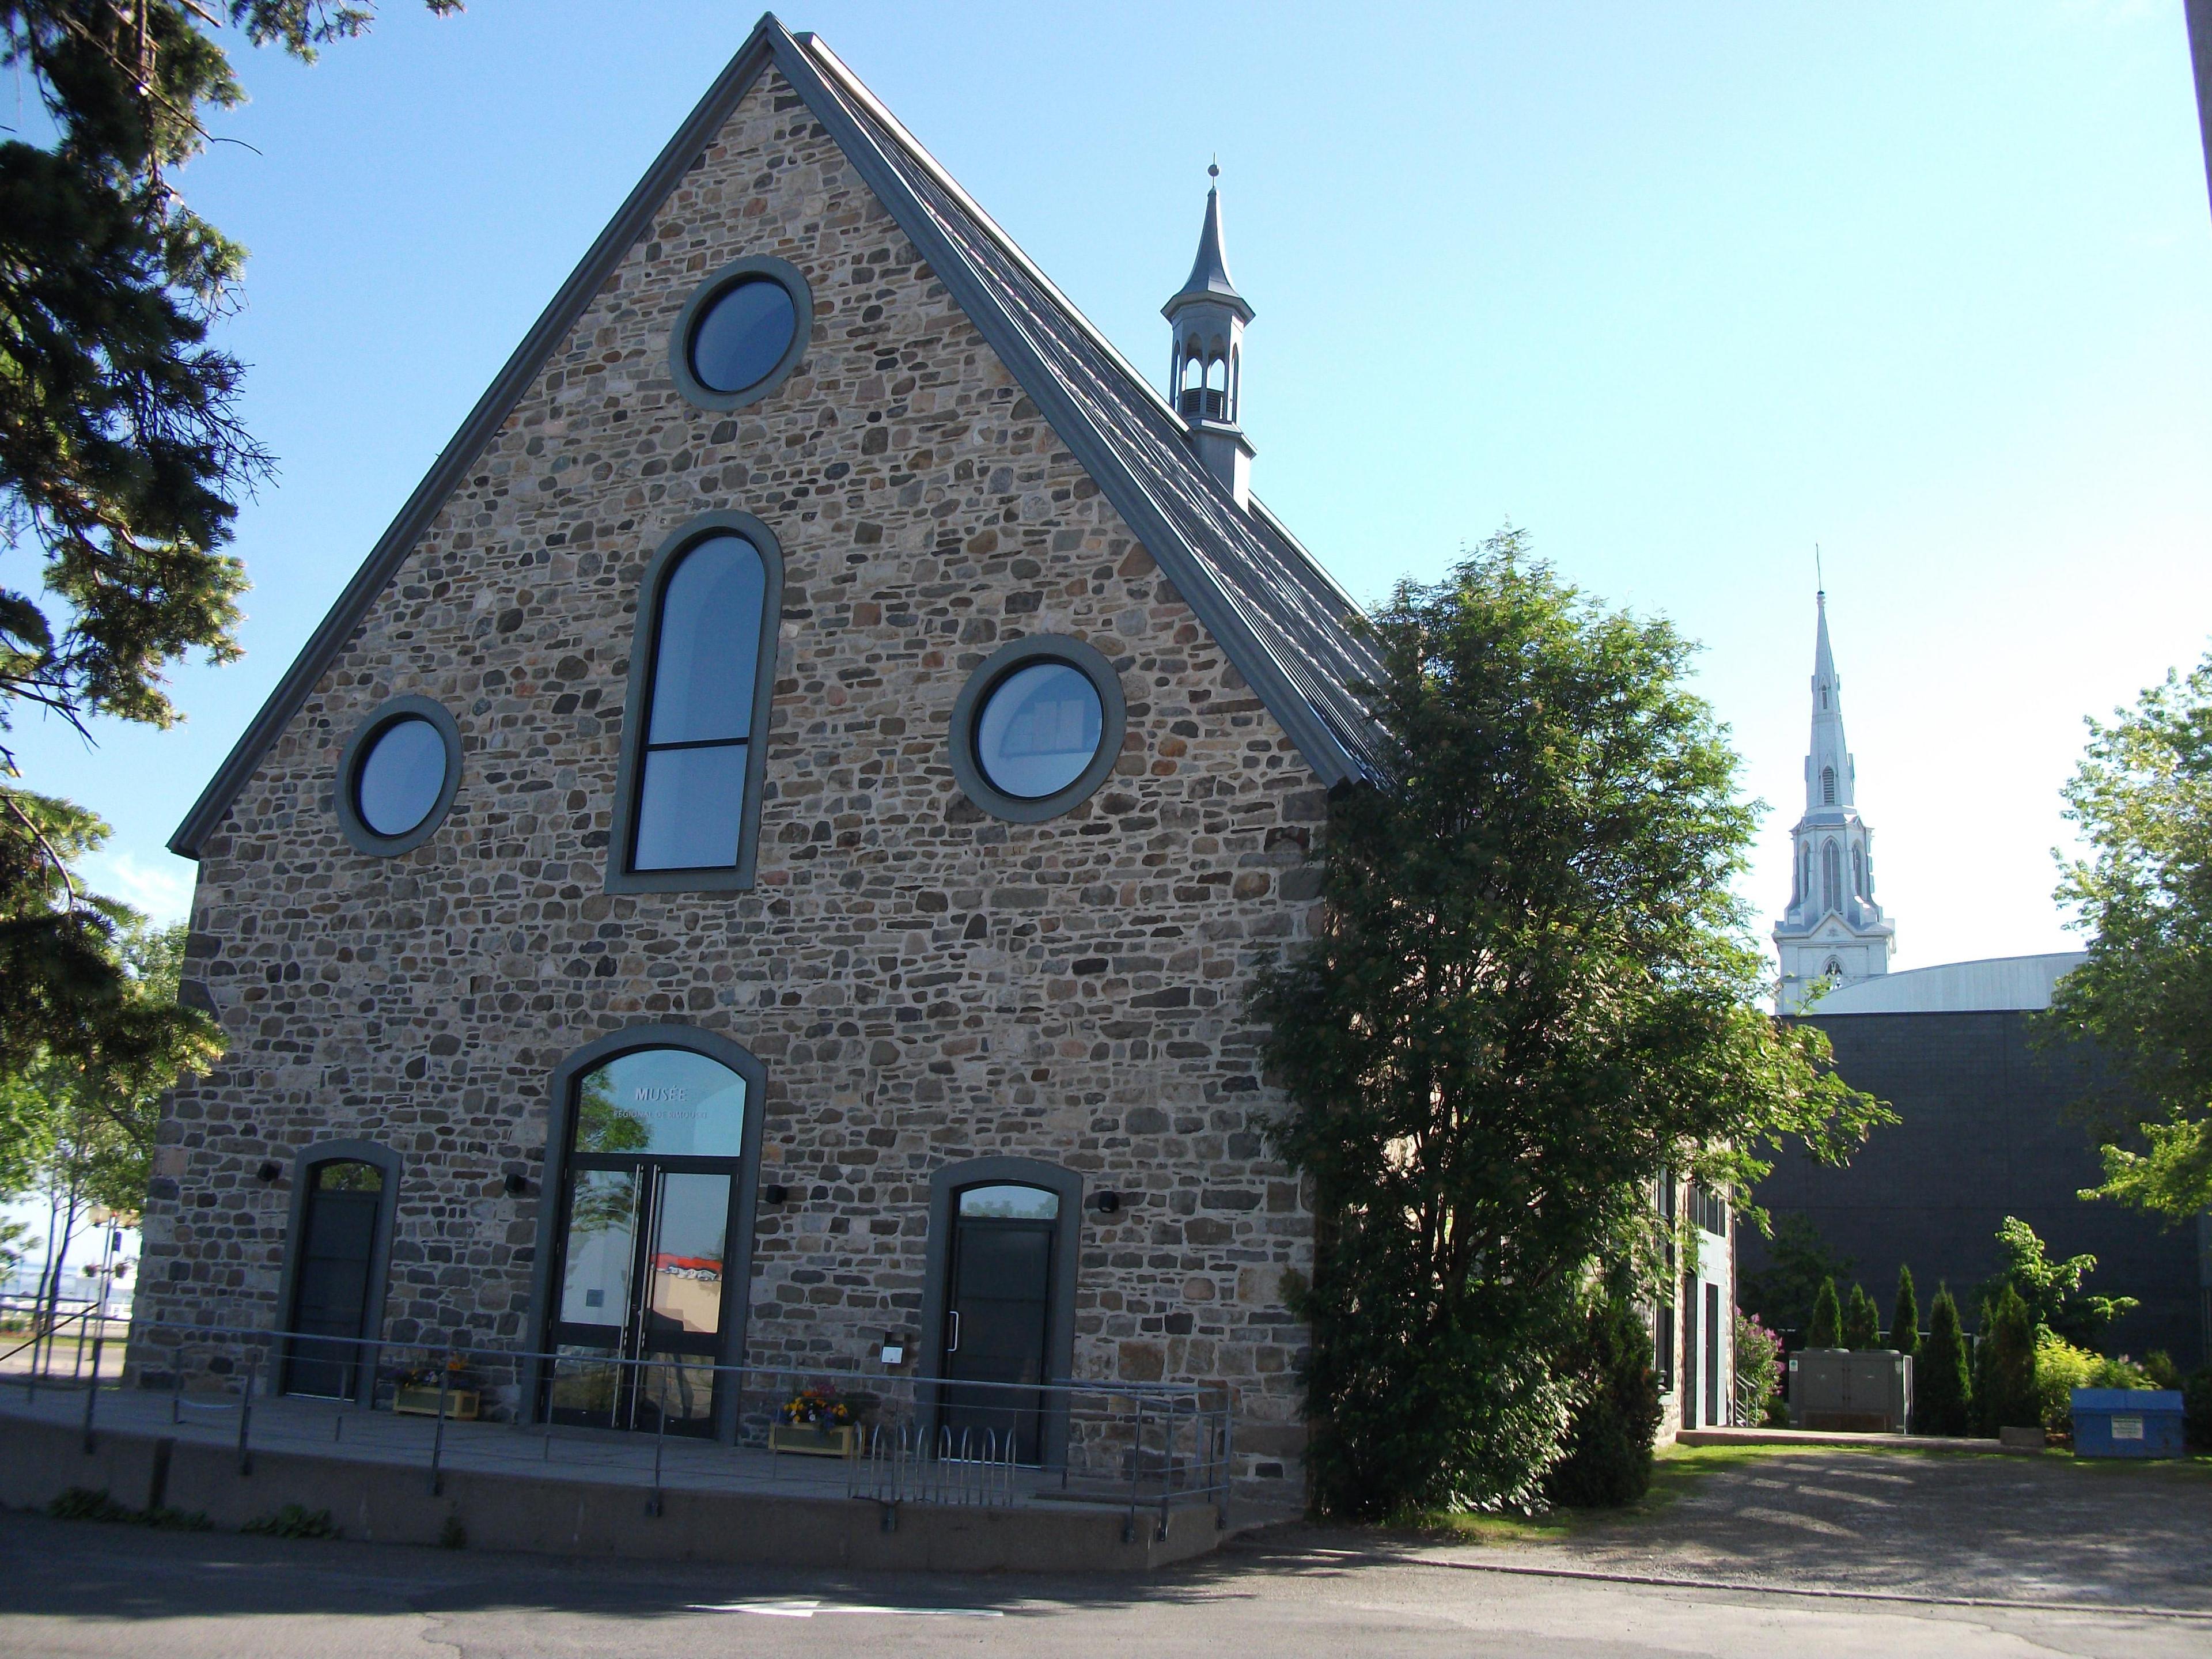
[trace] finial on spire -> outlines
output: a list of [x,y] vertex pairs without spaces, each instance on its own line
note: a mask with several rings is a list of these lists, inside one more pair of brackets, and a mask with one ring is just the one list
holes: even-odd
[[1816,594],[1820,597],[1825,597],[1825,582],[1820,544],[1815,543],[1816,569]]
[[1217,181],[1220,174],[1220,169],[1218,163],[1218,153],[1216,153],[1209,165],[1207,171],[1210,180]]

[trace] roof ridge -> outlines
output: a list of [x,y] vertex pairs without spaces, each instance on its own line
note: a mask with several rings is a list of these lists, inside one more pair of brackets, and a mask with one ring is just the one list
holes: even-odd
[[1173,405],[1044,271],[938,160],[818,35],[809,31],[794,37],[806,52],[823,61],[820,65],[836,76],[843,89],[860,101],[889,131],[1001,248],[1066,311],[1070,319],[1102,349],[1114,360],[1135,387],[1183,431],[1189,428]]

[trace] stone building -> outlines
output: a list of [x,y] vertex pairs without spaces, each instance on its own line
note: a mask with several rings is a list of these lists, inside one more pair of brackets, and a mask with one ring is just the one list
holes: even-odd
[[[1256,969],[1309,934],[1328,793],[1371,777],[1374,737],[1351,686],[1372,672],[1345,594],[1251,491],[1240,380],[1249,306],[1229,277],[1213,192],[1190,277],[1164,307],[1173,340],[1166,396],[1121,357],[819,40],[764,18],[565,284],[369,556],[171,842],[199,866],[185,992],[226,1030],[222,1066],[173,1098],[146,1214],[141,1318],[562,1352],[561,1366],[515,1391],[513,1409],[732,1433],[733,1408],[713,1389],[611,1401],[605,1361],[625,1354],[943,1376],[1195,1380],[1231,1391],[1242,1479],[1297,1479],[1300,1328],[1283,1305],[1284,1275],[1311,1267],[1312,1215],[1261,1133],[1279,1099],[1262,1080],[1244,996]],[[364,1386],[346,1351],[294,1351],[280,1387],[341,1395]]]

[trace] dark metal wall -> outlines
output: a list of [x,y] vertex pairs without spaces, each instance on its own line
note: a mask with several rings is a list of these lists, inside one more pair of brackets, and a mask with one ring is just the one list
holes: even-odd
[[[2112,1328],[2107,1349],[2136,1354],[2163,1347],[2187,1369],[2205,1358],[2195,1227],[2166,1228],[2139,1212],[2074,1196],[2100,1176],[2090,1130],[2065,1109],[2105,1077],[2093,1054],[2078,1048],[2053,1056],[2031,1046],[2024,1012],[1833,1015],[1813,1021],[1829,1034],[1843,1077],[1890,1103],[1902,1121],[1878,1130],[1846,1169],[1820,1167],[1798,1147],[1784,1154],[1756,1196],[1777,1216],[1803,1213],[1833,1249],[1856,1260],[1856,1274],[1887,1316],[1899,1262],[1910,1263],[1919,1289],[1923,1321],[1939,1281],[1948,1280],[1970,1326],[1976,1316],[1967,1293],[2001,1265],[1993,1235],[2008,1213],[2027,1220],[2057,1257],[2089,1251],[2100,1259],[2091,1289],[2139,1297],[2143,1307]],[[1740,1269],[1747,1273],[1767,1265],[1759,1236],[1747,1227],[1740,1235]]]

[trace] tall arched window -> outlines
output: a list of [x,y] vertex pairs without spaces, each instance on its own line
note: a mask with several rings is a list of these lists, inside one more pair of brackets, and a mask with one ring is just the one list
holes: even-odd
[[693,521],[663,544],[645,573],[632,652],[614,842],[609,852],[610,890],[718,890],[751,886],[763,769],[762,744],[769,711],[781,586],[780,550],[764,525],[744,514],[717,514]]
[[1823,768],[1820,776],[1820,787],[1821,803],[1824,806],[1836,805],[1836,774],[1833,768]]
[[1842,861],[1838,843],[1831,839],[1824,843],[1822,857],[1823,867],[1823,913],[1838,912],[1842,907]]
[[1863,849],[1854,847],[1852,855],[1853,891],[1856,896],[1863,900],[1868,897]]

